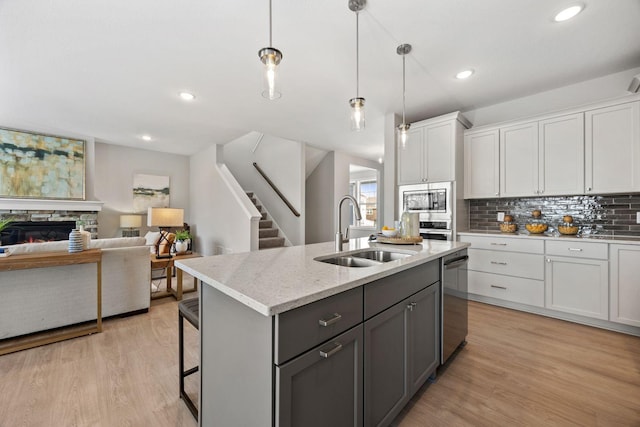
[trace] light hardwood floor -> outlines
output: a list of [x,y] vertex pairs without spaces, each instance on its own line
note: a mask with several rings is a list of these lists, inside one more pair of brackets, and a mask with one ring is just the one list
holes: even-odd
[[[640,426],[640,338],[472,302],[470,306],[470,330],[467,345],[438,377],[435,383],[426,385],[393,424],[400,427],[446,426]],[[0,357],[0,427],[31,426],[191,426],[197,424],[178,396],[177,351],[177,303],[171,297],[154,301],[149,314],[104,321],[104,333],[71,340]],[[187,322],[185,326],[188,367],[197,362],[197,332]],[[188,390],[196,398],[199,378],[195,375],[188,379]]]

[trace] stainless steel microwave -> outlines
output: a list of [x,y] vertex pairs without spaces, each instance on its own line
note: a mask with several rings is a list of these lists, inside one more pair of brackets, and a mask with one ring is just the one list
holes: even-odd
[[[437,214],[443,214],[436,217],[452,217],[451,188],[452,190],[451,182],[442,182],[440,183],[434,183],[399,186],[399,204],[400,214],[405,211],[410,212]],[[421,219],[427,220],[432,219],[427,216],[421,216]]]

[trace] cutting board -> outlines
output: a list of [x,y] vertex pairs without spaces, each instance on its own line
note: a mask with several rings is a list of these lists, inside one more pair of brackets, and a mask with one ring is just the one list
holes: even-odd
[[377,243],[398,244],[417,244],[422,242],[423,240],[422,236],[402,238],[400,237],[386,237],[379,234],[376,238]]

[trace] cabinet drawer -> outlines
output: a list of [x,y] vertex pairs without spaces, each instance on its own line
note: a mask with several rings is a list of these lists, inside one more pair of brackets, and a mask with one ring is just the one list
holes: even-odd
[[544,240],[536,237],[531,237],[530,239],[522,238],[512,238],[497,236],[479,236],[459,235],[459,241],[471,243],[471,247],[475,249],[485,249],[501,251],[522,252],[533,254],[544,254]]
[[507,252],[488,250],[469,249],[469,258],[468,269],[470,270],[507,275],[539,280],[544,280],[544,255],[528,254],[516,252]]
[[335,295],[275,316],[275,358],[276,364],[280,364],[309,349],[343,332],[363,321],[363,295],[362,286],[354,289]]
[[604,243],[599,243],[579,241],[574,240],[570,241],[562,241],[548,240],[546,243],[546,254],[556,256],[564,256],[597,259],[608,259],[608,244]]
[[440,276],[440,260],[436,260],[409,269],[370,283],[364,286],[364,318],[367,319],[388,308],[417,292],[438,281]]
[[468,293],[500,299],[508,301],[540,307],[544,307],[544,281],[513,277],[473,271],[468,271]]

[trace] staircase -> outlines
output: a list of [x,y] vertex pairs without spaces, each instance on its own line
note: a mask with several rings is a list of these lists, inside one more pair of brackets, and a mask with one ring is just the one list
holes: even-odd
[[267,213],[263,211],[263,207],[259,205],[257,199],[252,192],[246,192],[247,195],[261,214],[263,216],[259,222],[259,249],[265,249],[285,246],[285,237],[279,237],[280,231],[268,217]]

